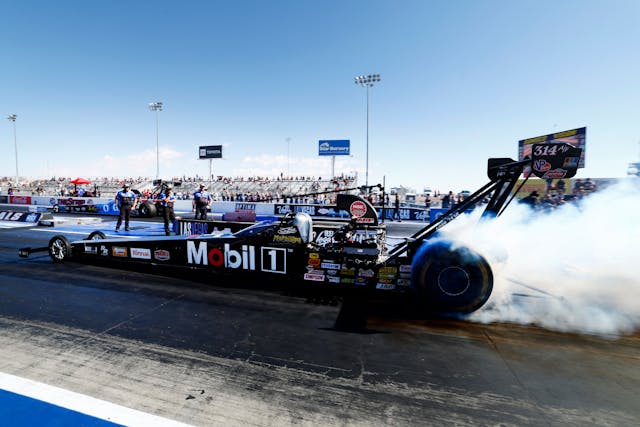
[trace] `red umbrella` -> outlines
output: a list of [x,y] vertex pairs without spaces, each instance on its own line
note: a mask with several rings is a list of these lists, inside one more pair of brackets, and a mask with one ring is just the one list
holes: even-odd
[[80,178],[80,177],[70,181],[71,184],[78,185],[89,184],[92,182],[89,180],[84,178]]

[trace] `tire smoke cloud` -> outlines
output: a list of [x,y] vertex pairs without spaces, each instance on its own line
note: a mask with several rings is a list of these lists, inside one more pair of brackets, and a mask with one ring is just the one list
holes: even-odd
[[629,334],[640,329],[640,274],[636,269],[640,261],[640,182],[636,179],[625,179],[619,183],[591,194],[578,203],[566,204],[550,213],[534,212],[529,207],[513,202],[501,217],[493,220],[480,220],[480,209],[455,221],[442,230],[443,236],[460,242],[483,254],[491,264],[494,272],[494,288],[491,298],[484,307],[470,316],[469,320],[483,323],[500,322],[537,325],[552,330],[611,336]]

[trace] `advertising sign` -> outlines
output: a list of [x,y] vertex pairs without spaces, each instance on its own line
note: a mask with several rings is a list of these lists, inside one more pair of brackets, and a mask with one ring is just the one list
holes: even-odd
[[[579,128],[555,133],[522,140],[519,141],[518,148],[518,160],[523,160],[528,157],[531,158],[533,144],[540,143],[551,143],[562,142],[567,143],[575,147],[582,148],[582,152],[578,166],[578,168],[585,168],[585,162],[586,130],[586,127]],[[528,166],[523,173],[524,176],[528,176],[531,174],[531,170]]]
[[217,159],[222,158],[222,145],[214,145],[210,146],[199,146],[199,159]]
[[327,156],[346,155],[350,155],[350,140],[319,140],[319,156]]

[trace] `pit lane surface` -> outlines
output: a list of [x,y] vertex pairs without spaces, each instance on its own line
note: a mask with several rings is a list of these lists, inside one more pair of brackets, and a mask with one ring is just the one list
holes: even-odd
[[[373,313],[367,334],[344,333],[331,330],[339,307],[308,305],[301,299],[259,289],[214,287],[204,282],[70,263],[55,266],[45,254],[19,259],[16,250],[22,246],[44,246],[57,229],[2,230],[0,236],[0,371],[173,420],[196,425],[496,425],[638,425],[640,416],[637,393],[640,388],[639,336],[609,339],[555,333],[535,328],[506,325],[483,325],[451,320],[404,320]],[[149,227],[136,223],[140,233],[163,232],[160,224],[152,223]],[[74,240],[97,228],[112,229],[112,224],[70,233]]]

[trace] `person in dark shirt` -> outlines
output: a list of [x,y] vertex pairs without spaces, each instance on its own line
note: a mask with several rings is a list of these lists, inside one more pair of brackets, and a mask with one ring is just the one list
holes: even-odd
[[206,191],[207,189],[205,185],[201,184],[198,191],[194,192],[192,204],[195,212],[195,219],[207,220],[207,209],[211,207],[212,198],[210,194]]
[[394,212],[392,218],[392,220],[395,220],[397,218],[398,223],[399,222],[401,221],[400,214],[400,203],[398,194],[396,193],[395,197],[394,206]]
[[164,208],[163,216],[164,220],[164,225],[165,233],[168,237],[171,233],[170,232],[169,223],[173,224],[175,220],[174,205],[176,198],[171,188],[168,188],[165,193],[161,195],[162,204]]
[[539,195],[537,191],[532,191],[529,195],[521,200],[521,203],[528,205],[532,208],[535,208],[538,202],[538,199]]
[[129,184],[124,184],[123,189],[116,194],[115,199],[116,205],[120,211],[115,231],[118,232],[121,226],[124,218],[125,226],[125,231],[129,231],[129,222],[131,210],[136,208],[137,202],[136,194],[131,191]]

